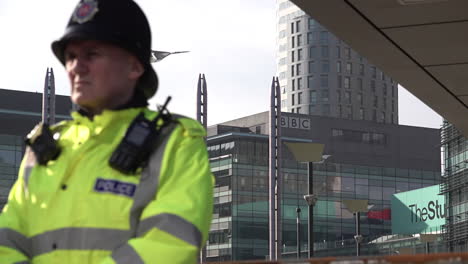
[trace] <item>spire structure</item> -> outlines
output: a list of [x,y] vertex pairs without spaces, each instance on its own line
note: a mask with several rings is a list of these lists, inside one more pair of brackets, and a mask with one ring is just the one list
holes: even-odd
[[280,87],[278,77],[273,77],[271,88],[270,107],[270,117],[269,121],[270,125],[269,142],[269,224],[269,252],[270,260],[278,260],[281,256],[282,241],[281,220],[281,201],[282,179],[280,175],[281,169],[281,128],[280,124],[281,116],[281,100]]
[[43,100],[42,107],[43,105],[42,114],[42,122],[45,123],[50,124],[54,124],[55,122],[55,83],[53,69],[51,68],[47,68],[45,79],[44,89],[43,94]]
[[197,89],[197,120],[203,125],[206,130],[207,127],[207,102],[208,104],[207,86],[206,79],[204,74],[199,74]]

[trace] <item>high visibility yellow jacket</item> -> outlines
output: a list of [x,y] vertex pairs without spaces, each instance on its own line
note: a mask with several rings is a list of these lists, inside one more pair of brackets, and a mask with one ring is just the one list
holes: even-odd
[[142,111],[151,120],[157,114],[145,108],[131,108],[117,111],[105,111],[91,120],[77,113],[72,113],[73,120],[60,123],[54,129],[61,132],[58,142],[62,150],[59,158],[48,162],[46,166],[36,164],[32,151],[27,150],[19,171],[19,176],[10,193],[8,202],[0,216],[0,263],[45,263],[49,264],[78,263],[120,264],[153,263],[196,263],[199,250],[207,239],[212,214],[214,178],[210,171],[207,151],[204,141],[205,131],[199,123],[187,118],[178,118],[165,130],[162,143],[151,155],[148,166],[133,175],[122,174],[108,165],[109,158],[120,142],[133,119]]

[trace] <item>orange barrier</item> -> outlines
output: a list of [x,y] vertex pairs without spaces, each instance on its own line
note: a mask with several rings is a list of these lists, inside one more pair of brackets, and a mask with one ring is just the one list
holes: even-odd
[[468,264],[468,253],[439,253],[435,254],[426,254],[404,255],[381,256],[359,257],[334,257],[318,258],[298,260],[296,259],[287,259],[276,261],[245,261],[223,262],[209,262],[209,264],[391,264],[395,263],[404,264],[422,263],[439,264]]

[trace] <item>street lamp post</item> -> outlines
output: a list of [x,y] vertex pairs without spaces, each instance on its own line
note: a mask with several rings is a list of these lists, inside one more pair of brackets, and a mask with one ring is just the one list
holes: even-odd
[[308,205],[308,257],[309,259],[313,257],[314,253],[313,246],[314,241],[313,234],[313,207],[314,207],[317,200],[317,198],[313,193],[313,162],[308,162],[308,195],[305,195],[304,198]]
[[308,257],[311,258],[314,254],[313,222],[314,206],[317,201],[317,197],[313,193],[313,162],[322,161],[322,156],[325,145],[323,144],[304,142],[299,143],[293,142],[284,142],[288,148],[292,153],[298,162],[307,162],[307,172],[308,176],[307,181],[309,188],[308,194],[304,196],[304,200],[305,199],[309,208],[309,213],[307,221],[308,231]]
[[319,162],[329,157],[330,156],[323,157],[324,144],[312,143],[307,142],[299,143],[285,142],[285,144],[292,153],[298,162],[307,162],[308,166],[308,194],[304,196],[304,198],[308,205],[308,259],[314,256],[313,247],[313,208],[317,200],[317,196],[313,194],[313,162]]
[[361,252],[361,243],[363,239],[362,234],[361,236],[360,225],[360,212],[356,212],[355,215],[356,230],[356,234],[354,238],[355,238],[356,244],[356,256],[360,256]]
[[369,208],[368,201],[369,200],[345,200],[341,201],[343,202],[350,212],[352,212],[355,216],[356,235],[354,236],[356,243],[356,256],[360,256],[361,250],[361,244],[363,240],[360,229],[360,213],[363,212],[367,212]]
[[300,247],[301,249],[300,242],[300,216],[301,210],[298,206],[296,209],[297,216],[296,223],[297,241],[296,246],[297,244],[297,259],[300,259]]

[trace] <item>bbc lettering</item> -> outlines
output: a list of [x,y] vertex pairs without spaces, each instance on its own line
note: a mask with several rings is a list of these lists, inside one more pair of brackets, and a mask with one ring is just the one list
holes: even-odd
[[310,123],[311,123],[310,119],[305,118],[289,117],[282,116],[280,124],[281,124],[281,127],[286,128],[302,129],[306,130],[310,130]]

